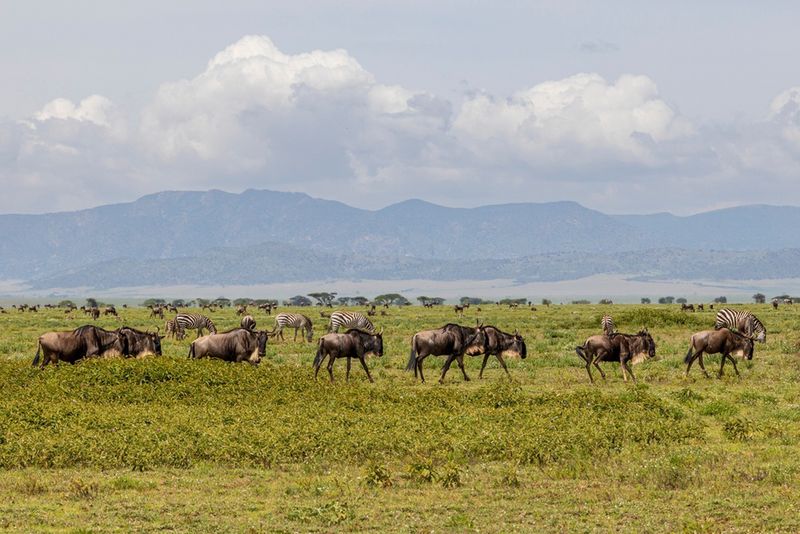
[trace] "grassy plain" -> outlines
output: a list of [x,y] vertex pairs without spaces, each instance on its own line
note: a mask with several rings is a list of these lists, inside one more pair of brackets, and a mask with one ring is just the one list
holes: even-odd
[[[435,383],[440,357],[426,360],[428,384],[418,384],[404,370],[412,332],[456,320],[451,307],[392,309],[374,321],[384,328],[386,356],[369,360],[377,383],[370,385],[357,365],[349,384],[344,383],[344,362],[336,363],[336,384],[311,379],[314,344],[269,341],[268,358],[258,368],[212,361],[187,361],[188,341],[164,340],[164,357],[135,360],[106,359],[39,370],[30,367],[37,336],[44,331],[70,329],[88,322],[84,316],[65,317],[62,311],[0,314],[0,530],[15,532],[177,531],[182,532],[294,532],[298,531],[503,532],[521,531],[726,532],[800,531],[800,385],[799,335],[800,307],[747,306],[768,326],[768,344],[757,345],[755,359],[739,365],[743,377],[737,380],[730,365],[724,378],[705,379],[695,364],[690,379],[684,379],[682,361],[692,332],[713,326],[713,312],[681,313],[676,306],[539,306],[537,311],[487,306],[469,309],[463,323],[479,319],[511,332],[517,327],[527,340],[529,358],[510,361],[511,381],[493,360],[481,381],[477,380],[480,358],[469,358],[467,369],[473,380],[465,383],[454,365],[443,387]],[[639,384],[624,383],[617,364],[605,364],[609,380],[591,385],[573,347],[599,330],[600,316],[612,312],[621,331],[633,332],[646,325],[656,339],[658,358],[634,367]],[[126,325],[155,328],[145,309],[121,310]],[[211,314],[220,329],[239,324],[233,310]],[[325,327],[317,309],[307,309],[318,337]],[[97,323],[110,329],[120,325],[114,318],[102,318]],[[259,312],[260,327],[272,328],[272,319]],[[711,357],[707,367],[714,372],[720,359]]]

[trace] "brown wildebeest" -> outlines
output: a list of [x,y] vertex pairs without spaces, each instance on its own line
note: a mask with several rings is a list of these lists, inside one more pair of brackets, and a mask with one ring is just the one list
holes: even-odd
[[255,330],[256,326],[256,322],[254,318],[250,315],[246,315],[241,319],[240,324],[241,328],[249,330]]
[[236,309],[236,314],[239,315],[245,315],[247,312],[247,306],[245,305],[238,305]]
[[470,380],[465,371],[463,361],[464,354],[473,355],[486,353],[487,349],[487,338],[482,325],[473,328],[450,323],[438,329],[419,331],[412,337],[410,355],[406,370],[414,370],[415,377],[419,376],[422,382],[425,382],[422,365],[425,358],[431,355],[437,356],[444,355],[448,356],[443,367],[439,382],[444,384],[444,378],[452,362],[456,360],[462,372],[465,382]]
[[697,360],[705,376],[709,376],[703,364],[703,354],[722,354],[720,369],[718,376],[722,376],[726,358],[731,361],[738,377],[740,375],[733,355],[742,356],[748,360],[752,360],[754,349],[754,340],[752,336],[747,336],[725,328],[718,330],[709,330],[698,332],[692,335],[690,347],[684,359],[687,365],[685,376],[687,376],[694,361]]
[[773,299],[771,303],[772,303],[773,309],[777,310],[779,306],[779,303],[777,299]]
[[266,347],[268,336],[267,331],[253,331],[242,328],[238,328],[227,332],[211,334],[197,338],[191,344],[189,351],[189,358],[216,358],[231,362],[239,362],[246,361],[253,365],[257,365],[266,355]]
[[89,312],[93,320],[97,320],[99,318],[100,314],[100,310],[96,307],[92,307]]
[[333,366],[336,358],[347,358],[346,382],[350,380],[351,358],[358,358],[370,382],[374,382],[365,361],[365,355],[372,353],[379,357],[383,357],[383,347],[382,332],[372,334],[356,329],[349,329],[343,334],[329,333],[321,337],[318,344],[318,349],[313,363],[315,380],[320,367],[327,356],[329,360],[327,367],[331,382],[333,382]]
[[464,306],[462,305],[454,305],[454,312],[455,312],[457,316],[463,317],[464,313]]
[[610,336],[602,335],[595,335],[587,339],[583,346],[579,346],[575,348],[576,353],[585,361],[587,372],[592,383],[593,379],[590,367],[593,364],[598,371],[605,380],[605,373],[599,365],[600,361],[619,361],[622,368],[624,381],[627,381],[627,374],[629,374],[634,382],[636,381],[629,364],[634,365],[656,356],[656,345],[651,335],[644,329],[634,335],[616,333]]
[[128,355],[132,357],[138,357],[150,355],[155,355],[162,356],[161,340],[165,337],[160,335],[158,331],[155,333],[149,332],[143,332],[130,327],[124,326],[116,331],[122,335],[127,339],[128,349]]
[[704,311],[704,304],[697,304],[697,310],[700,311]]
[[481,379],[488,360],[490,356],[495,355],[508,376],[511,377],[503,357],[503,355],[525,359],[527,355],[527,351],[525,341],[518,331],[513,334],[506,333],[492,326],[483,327],[487,340],[487,350],[482,354],[484,355],[479,376],[479,379]]
[[56,364],[60,361],[72,363],[82,359],[100,355],[108,351],[113,351],[126,356],[128,352],[127,338],[117,332],[112,332],[90,325],[86,325],[69,332],[49,332],[39,336],[37,351],[32,363],[33,367],[38,364],[41,352],[43,357],[40,368],[44,368],[48,363]]
[[103,315],[105,316],[109,315],[118,316],[116,309],[113,305],[110,305],[105,307],[103,311]]
[[150,305],[151,312],[150,317],[159,317],[160,319],[164,319],[164,311],[162,307],[160,306],[154,306]]

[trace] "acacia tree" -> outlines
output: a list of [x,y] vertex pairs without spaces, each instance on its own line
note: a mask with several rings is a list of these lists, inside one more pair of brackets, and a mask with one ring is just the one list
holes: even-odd
[[756,304],[764,304],[766,300],[766,296],[761,293],[757,293],[752,296]]
[[304,307],[312,305],[312,301],[305,296],[299,295],[295,295],[297,296],[292,297],[286,301],[290,306],[295,306]]
[[405,297],[400,294],[394,293],[386,294],[379,295],[374,298],[374,302],[377,304],[393,304],[399,306],[403,306],[408,304],[410,302]]
[[646,297],[642,297],[644,298],[641,298],[641,304],[651,304],[651,299]]
[[308,296],[314,298],[317,302],[317,304],[323,306],[332,307],[332,303],[335,298],[337,294],[336,292],[316,292],[308,294]]

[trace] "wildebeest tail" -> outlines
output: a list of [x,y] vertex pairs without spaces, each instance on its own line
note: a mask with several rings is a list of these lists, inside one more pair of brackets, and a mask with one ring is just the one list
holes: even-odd
[[34,358],[32,364],[32,366],[36,366],[38,364],[40,357],[41,345],[41,341],[39,341],[37,345],[37,350]]
[[585,361],[587,361],[587,357],[585,353],[585,346],[576,346],[575,348],[575,352]]
[[321,363],[323,358],[323,340],[321,337],[318,344],[318,348],[313,364],[314,367],[318,367]]
[[191,359],[191,358],[195,358],[195,346],[193,341],[190,345],[189,352],[187,357]]
[[684,359],[684,363],[687,364],[690,362],[693,356],[693,348],[691,344]]
[[411,347],[409,359],[406,368],[407,371],[414,371],[416,367],[416,360],[415,341],[415,337],[412,337]]

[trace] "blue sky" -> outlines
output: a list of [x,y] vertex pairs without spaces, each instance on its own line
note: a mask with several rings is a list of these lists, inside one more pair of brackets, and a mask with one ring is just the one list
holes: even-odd
[[794,67],[800,48],[794,32],[800,8],[790,2],[671,2],[301,2],[0,2],[0,71],[7,83],[0,84],[0,180],[8,193],[0,201],[0,212],[37,212],[78,208],[131,199],[157,190],[218,188],[235,191],[251,187],[299,191],[364,207],[378,207],[413,196],[457,207],[512,201],[574,200],[609,213],[667,212],[686,213],[745,203],[800,204],[800,71]]

